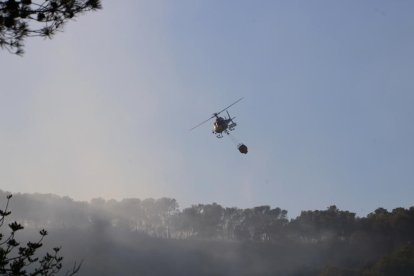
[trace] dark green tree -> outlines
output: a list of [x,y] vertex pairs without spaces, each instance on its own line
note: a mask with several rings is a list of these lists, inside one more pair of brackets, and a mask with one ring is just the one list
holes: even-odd
[[[21,245],[16,239],[16,233],[25,228],[17,222],[12,222],[8,224],[9,228],[9,232],[5,231],[0,232],[0,275],[29,275],[33,276],[38,275],[56,275],[62,268],[62,263],[63,257],[59,256],[60,247],[55,247],[51,253],[47,252],[43,257],[38,257],[38,251],[43,245],[42,243],[48,232],[44,229],[39,232],[40,238],[35,242],[27,242],[26,245]],[[8,210],[9,202],[12,196],[8,194],[5,209],[0,209],[0,230],[6,222],[6,218],[12,213]],[[79,270],[81,266],[75,264],[72,270],[67,272],[66,275],[75,275]]]
[[69,20],[85,12],[100,9],[101,7],[101,0],[10,0],[0,1],[0,47],[18,55],[23,54],[24,38],[37,36],[50,38],[58,31],[62,30],[63,25]]
[[414,246],[410,245],[406,245],[399,248],[392,253],[382,258],[369,269],[366,269],[363,273],[364,276],[391,276],[395,275],[404,276],[414,275]]

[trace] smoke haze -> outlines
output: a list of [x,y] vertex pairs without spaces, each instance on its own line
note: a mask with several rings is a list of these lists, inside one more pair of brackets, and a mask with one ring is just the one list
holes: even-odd
[[[351,269],[355,272],[374,264],[379,258],[412,241],[414,225],[414,206],[409,209],[396,208],[392,212],[379,208],[365,218],[357,218],[354,213],[340,210],[333,206],[321,211],[304,211],[296,218],[288,220],[287,211],[278,207],[260,206],[246,209],[223,207],[218,204],[199,204],[180,210],[177,201],[171,198],[149,199],[126,198],[120,201],[97,198],[87,202],[75,201],[67,197],[61,197],[51,194],[15,194],[11,200],[12,219],[24,224],[25,228],[18,238],[22,240],[35,239],[39,230],[45,227],[49,233],[44,243],[44,247],[62,246],[62,254],[65,258],[65,267],[71,267],[74,262],[83,262],[79,275],[319,275],[331,266],[341,268]],[[0,192],[1,205],[5,200],[7,193]]]

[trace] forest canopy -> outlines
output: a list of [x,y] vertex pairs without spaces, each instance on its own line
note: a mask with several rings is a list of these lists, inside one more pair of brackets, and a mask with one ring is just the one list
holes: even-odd
[[[191,258],[187,261],[189,252],[198,252],[203,260],[214,263],[216,269],[225,269],[231,274],[240,275],[241,271],[255,273],[258,263],[265,273],[281,273],[285,275],[300,273],[307,275],[342,275],[334,273],[352,273],[347,275],[371,275],[376,271],[402,269],[397,264],[402,263],[405,268],[412,272],[414,231],[414,207],[406,208],[396,208],[390,211],[380,207],[365,217],[359,217],[353,212],[341,210],[332,204],[324,210],[302,211],[298,217],[289,219],[287,210],[277,207],[273,208],[267,205],[248,208],[224,207],[217,203],[207,204],[197,204],[181,210],[176,200],[171,198],[149,199],[128,198],[119,201],[115,200],[94,199],[89,202],[78,202],[69,198],[48,194],[14,194],[14,199],[10,206],[13,212],[13,219],[19,221],[27,229],[36,229],[45,228],[55,233],[63,239],[64,247],[76,252],[75,244],[90,245],[92,249],[98,246],[95,242],[118,248],[106,253],[105,258],[117,258],[111,254],[122,254],[124,246],[133,247],[134,252],[146,260],[144,266],[157,266],[154,260],[150,262],[145,258],[149,257],[141,251],[142,246],[151,252],[174,252],[174,260],[189,264],[170,273],[177,275],[199,273]],[[85,261],[84,269],[93,276],[95,266]],[[172,265],[172,261],[167,255],[160,257],[159,262]],[[228,252],[223,256],[234,256],[219,258],[215,255],[219,252]],[[0,192],[0,199],[5,198],[8,193]],[[214,274],[212,266],[207,272]],[[92,263],[97,262],[94,255]]]

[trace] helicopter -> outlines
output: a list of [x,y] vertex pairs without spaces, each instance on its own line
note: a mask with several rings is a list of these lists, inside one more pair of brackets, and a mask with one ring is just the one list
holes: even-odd
[[[242,97],[230,105],[218,112],[213,113],[213,115],[209,118],[190,129],[190,131],[202,125],[210,120],[214,118],[216,118],[213,124],[213,128],[212,133],[216,135],[217,138],[223,138],[223,133],[229,135],[231,130],[232,132],[238,124],[232,120],[236,118],[235,117],[231,117],[227,109],[239,102],[244,98]],[[225,117],[218,116],[225,111],[226,111],[228,117],[224,116]]]

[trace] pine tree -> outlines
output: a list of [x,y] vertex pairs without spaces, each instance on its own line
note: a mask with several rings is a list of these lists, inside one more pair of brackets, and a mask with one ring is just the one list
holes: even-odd
[[58,31],[62,30],[63,25],[71,19],[85,12],[97,10],[102,8],[100,0],[19,0],[8,0],[4,1],[0,1],[0,47],[18,55],[23,55],[24,41],[27,37],[43,37],[50,38]]

